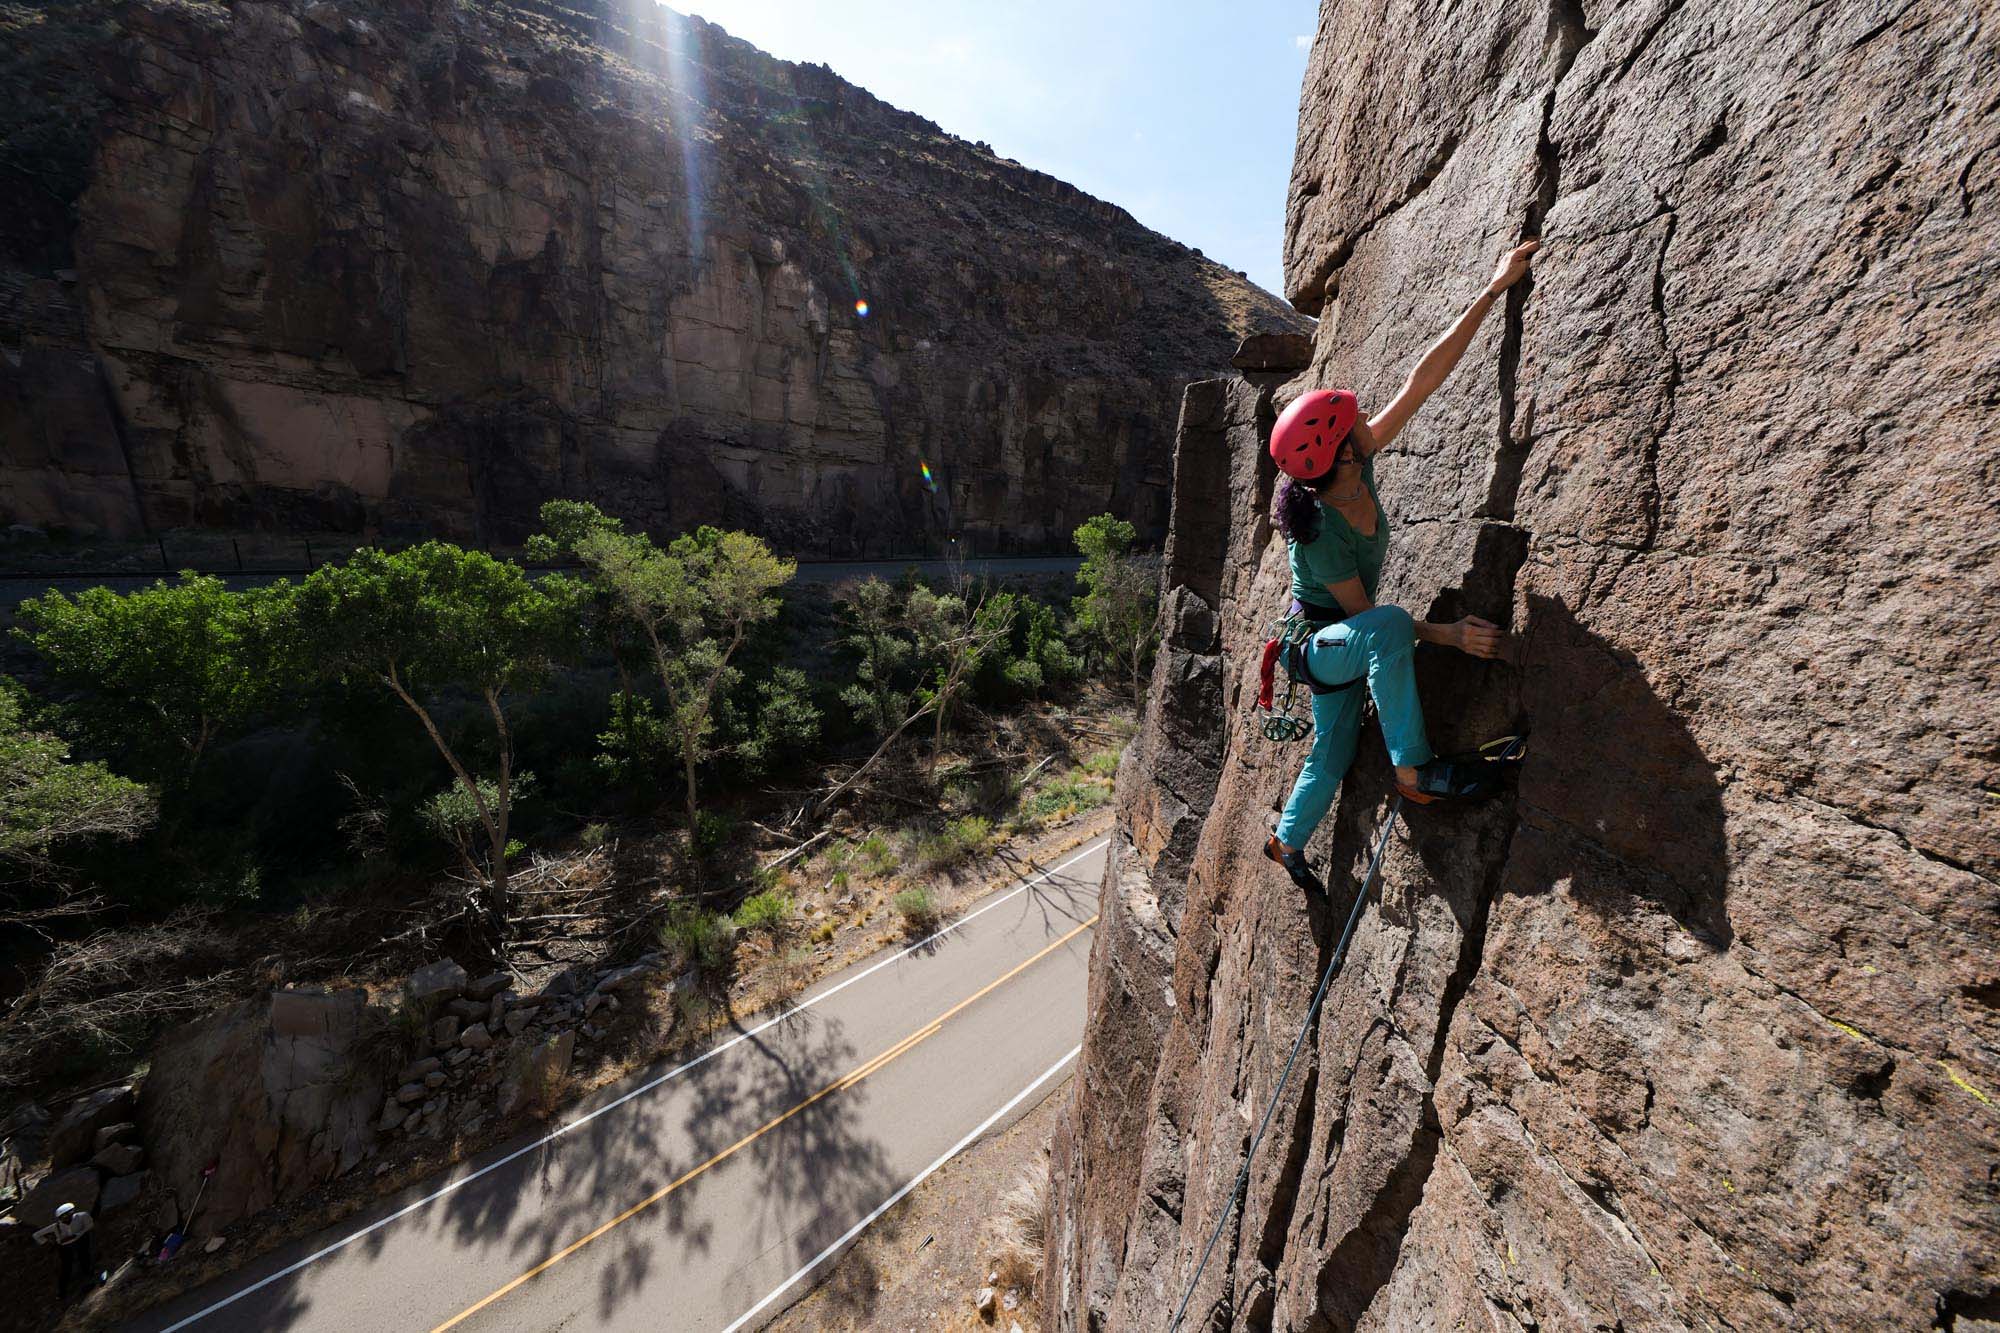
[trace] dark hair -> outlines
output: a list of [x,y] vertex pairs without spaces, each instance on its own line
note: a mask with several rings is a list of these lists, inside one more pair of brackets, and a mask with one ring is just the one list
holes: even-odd
[[1287,540],[1294,543],[1311,542],[1318,535],[1320,520],[1319,507],[1314,486],[1286,475],[1280,482],[1273,508],[1273,522]]

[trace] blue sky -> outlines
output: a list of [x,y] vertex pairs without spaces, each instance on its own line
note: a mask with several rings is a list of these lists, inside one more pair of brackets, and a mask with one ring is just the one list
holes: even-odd
[[1283,215],[1296,127],[1298,97],[1318,0],[1249,0],[1188,3],[1183,0],[1008,0],[680,0],[672,7],[696,13],[784,60],[820,62],[886,101],[1126,208],[1143,223],[1236,268],[1275,294],[1280,291]]

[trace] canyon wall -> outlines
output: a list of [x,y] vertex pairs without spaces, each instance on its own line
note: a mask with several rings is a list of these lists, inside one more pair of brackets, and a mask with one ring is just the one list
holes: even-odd
[[1075,523],[1109,508],[1157,536],[1164,524],[1173,414],[1186,381],[1222,370],[1241,335],[1304,328],[1307,321],[1236,274],[1141,226],[1122,210],[893,109],[824,68],[779,62],[708,24],[638,0],[225,0],[127,0],[75,73],[103,85],[89,172],[62,260],[8,258],[0,289],[0,519],[120,536],[194,525],[518,543],[547,496],[580,496],[659,532],[711,521],[749,527],[804,555],[923,550],[955,531],[984,551],[1066,548]]
[[1405,811],[1390,834],[1383,876],[1193,1297],[1187,1327],[1307,1330],[2000,1329],[2000,476],[1995,451],[2000,49],[1987,12],[1947,3],[1476,3],[1436,12],[1366,0],[1328,0],[1305,81],[1287,232],[1287,296],[1322,317],[1305,373],[1195,383],[1183,398],[1166,564],[1162,647],[1144,725],[1119,774],[1119,826],[1094,947],[1088,1037],[1056,1142],[1042,1305],[1051,1329],[1163,1330],[1219,1219],[1389,809],[1387,764],[1375,726],[1310,854],[1329,871],[1330,919],[1258,853],[1304,749],[1265,742],[1248,720],[1259,643],[1288,586],[1264,448],[1274,412],[1304,388],[1350,384],[1376,408],[1520,237],[1545,238],[1534,272],[1487,321],[1455,375],[1377,464],[1393,542],[1381,598],[1437,621],[1475,612],[1509,627],[1511,660],[1489,664],[1424,645],[1417,669],[1434,742],[1447,750],[1525,726],[1533,748],[1516,784],[1480,807]]

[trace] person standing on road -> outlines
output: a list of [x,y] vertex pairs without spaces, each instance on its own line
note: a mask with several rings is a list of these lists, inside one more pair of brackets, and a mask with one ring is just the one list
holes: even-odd
[[55,1244],[59,1262],[59,1298],[66,1303],[72,1299],[72,1293],[80,1295],[94,1285],[94,1274],[91,1235],[95,1223],[90,1215],[65,1201],[56,1208],[53,1223],[34,1233],[33,1238],[37,1244]]

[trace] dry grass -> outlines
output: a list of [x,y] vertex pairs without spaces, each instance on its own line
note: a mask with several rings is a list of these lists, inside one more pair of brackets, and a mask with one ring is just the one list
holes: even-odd
[[994,1216],[988,1222],[993,1267],[999,1277],[999,1287],[1019,1289],[1025,1296],[1032,1296],[1040,1276],[1043,1260],[1050,1171],[1046,1149],[1019,1172],[1013,1183],[997,1197]]

